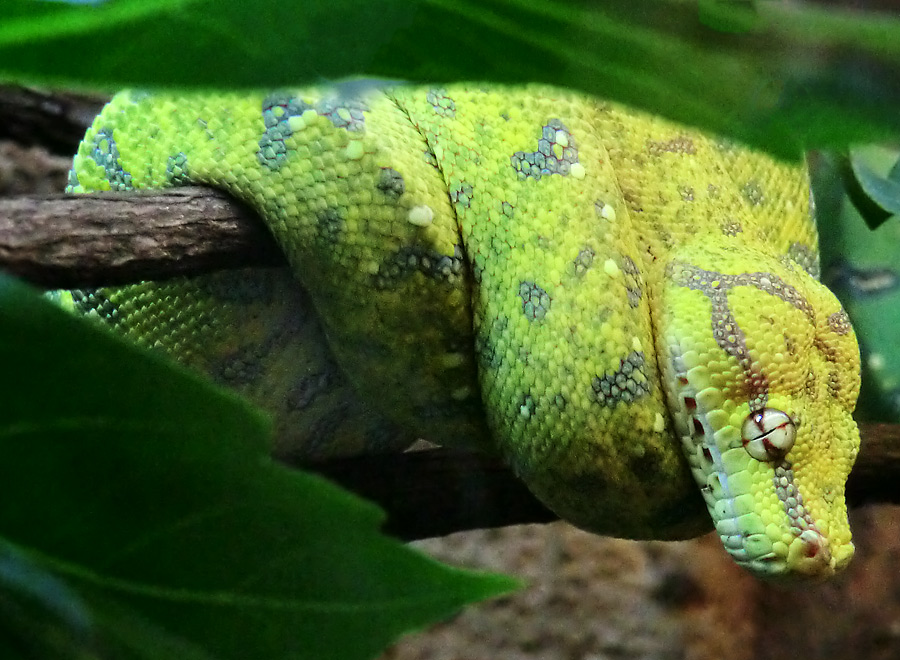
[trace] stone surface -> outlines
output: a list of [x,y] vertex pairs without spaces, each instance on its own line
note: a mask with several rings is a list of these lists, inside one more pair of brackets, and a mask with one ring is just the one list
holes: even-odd
[[851,657],[884,659],[900,657],[900,507],[882,506],[852,512],[857,554],[848,571],[829,583],[785,585],[759,583],[732,563],[715,536],[678,543],[637,542],[591,536],[562,523],[477,531],[416,543],[419,548],[451,564],[502,571],[528,579],[531,587],[512,597],[479,605],[426,632],[407,637],[382,656],[382,660],[535,660],[717,660],[786,659],[799,657],[837,660]]

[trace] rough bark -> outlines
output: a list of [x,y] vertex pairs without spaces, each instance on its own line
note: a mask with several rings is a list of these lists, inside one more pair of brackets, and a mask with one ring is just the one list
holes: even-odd
[[[499,460],[469,452],[438,449],[392,455],[355,457],[306,467],[381,505],[388,512],[387,531],[407,540],[440,536],[459,531],[527,523],[543,523],[556,519]],[[900,504],[900,424],[860,424],[863,441],[858,459],[847,485],[848,504],[852,507],[881,503]],[[712,529],[708,514],[701,508],[685,510],[685,519],[677,522],[681,529],[694,529],[698,535]]]
[[53,91],[16,85],[0,85],[0,139],[8,139],[23,145],[39,144],[53,153],[64,155],[72,155],[86,130],[107,99],[102,95],[66,91]]
[[223,193],[203,188],[179,188],[162,192],[129,194],[103,193],[80,195],[24,196],[0,199],[0,267],[37,285],[49,288],[71,288],[125,283],[143,279],[161,279],[231,267],[284,265],[283,256],[268,232],[245,207]]

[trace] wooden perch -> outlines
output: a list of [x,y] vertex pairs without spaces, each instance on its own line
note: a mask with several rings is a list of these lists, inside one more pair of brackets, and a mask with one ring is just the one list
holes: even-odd
[[283,255],[267,230],[247,208],[225,194],[211,188],[186,188],[128,194],[98,193],[83,195],[28,196],[0,199],[0,267],[34,284],[48,288],[73,288],[127,283],[145,279],[162,279],[232,267],[285,265]]
[[[389,513],[385,530],[406,540],[444,535],[463,530],[529,523],[545,523],[559,518],[545,508],[499,460],[470,452],[437,449],[395,455],[363,456],[304,467],[331,479],[354,492],[380,504]],[[872,504],[900,504],[900,424],[861,424],[862,448],[847,485],[847,499],[851,508]],[[687,508],[678,527],[699,535],[713,528],[707,512],[701,507]]]
[[69,156],[74,153],[86,130],[107,100],[106,96],[68,91],[52,91],[15,85],[0,85],[0,139],[9,139],[23,145],[39,144],[52,153]]

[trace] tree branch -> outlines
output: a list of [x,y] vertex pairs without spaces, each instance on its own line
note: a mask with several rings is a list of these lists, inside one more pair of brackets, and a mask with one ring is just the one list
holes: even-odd
[[208,188],[178,188],[150,193],[96,193],[85,195],[26,196],[0,199],[0,267],[34,284],[48,288],[71,288],[128,283],[144,279],[162,279],[226,268],[285,265],[283,256],[268,231],[250,210],[225,194]]
[[397,454],[369,455],[298,466],[326,477],[347,489],[380,505],[387,513],[385,531],[406,541],[439,536],[465,530],[531,523],[543,523],[559,520],[557,516],[540,503],[500,460],[483,454],[452,449],[431,449]]
[[[331,479],[344,487],[381,505],[388,514],[385,530],[405,540],[440,536],[464,530],[530,523],[546,523],[559,518],[544,507],[499,460],[474,453],[455,450],[435,449],[394,455],[364,456],[332,461],[302,467]],[[872,504],[900,504],[900,424],[860,424],[863,441],[859,457],[847,483],[847,501],[852,508]],[[684,510],[684,518],[676,522],[679,531],[698,535],[713,529],[708,514],[702,506]]]
[[15,85],[0,85],[0,139],[9,139],[23,145],[39,144],[53,153],[69,156],[74,153],[87,128],[102,108],[108,98],[95,94],[87,94],[68,91],[52,91]]

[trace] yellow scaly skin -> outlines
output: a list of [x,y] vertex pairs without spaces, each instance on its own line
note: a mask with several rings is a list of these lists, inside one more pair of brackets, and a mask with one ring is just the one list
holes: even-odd
[[[826,576],[845,566],[853,554],[843,488],[858,449],[859,435],[851,416],[860,383],[856,338],[838,301],[817,281],[818,257],[805,171],[684,127],[610,103],[552,88],[463,85],[444,89],[403,87],[345,100],[316,89],[253,95],[119,95],[98,117],[75,158],[70,191],[147,188],[193,183],[218,185],[252,205],[271,229],[312,300],[310,304],[284,271],[244,272],[63,295],[70,306],[101,317],[139,342],[157,347],[239,389],[273,411],[290,440],[283,451],[319,455],[385,448],[387,436],[406,442],[418,435],[446,445],[466,444],[499,451],[539,498],[579,527],[638,538],[655,537],[690,499],[691,474],[698,482],[723,542],[737,562],[760,576]],[[335,362],[319,349],[327,342]]]

